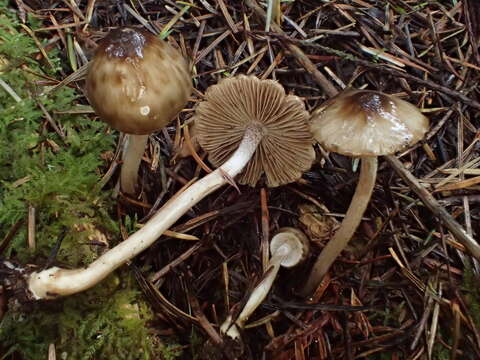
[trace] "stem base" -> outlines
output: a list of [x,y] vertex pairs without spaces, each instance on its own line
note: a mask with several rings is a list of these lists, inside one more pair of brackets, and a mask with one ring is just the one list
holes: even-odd
[[300,293],[304,296],[309,296],[316,289],[327,272],[337,257],[344,249],[352,237],[358,226],[366,209],[372,194],[375,183],[378,163],[377,157],[363,157],[362,160],[359,180],[353,197],[344,219],[339,228],[333,237],[327,244],[317,259],[312,269],[306,284]]

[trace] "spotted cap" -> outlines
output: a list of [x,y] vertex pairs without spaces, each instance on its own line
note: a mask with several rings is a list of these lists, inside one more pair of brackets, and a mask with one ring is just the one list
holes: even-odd
[[101,41],[93,59],[90,63],[86,81],[86,89],[88,98],[92,106],[100,118],[118,130],[126,133],[139,135],[151,133],[166,126],[185,105],[192,90],[191,75],[187,63],[179,51],[166,42],[143,30],[127,27],[114,29]]

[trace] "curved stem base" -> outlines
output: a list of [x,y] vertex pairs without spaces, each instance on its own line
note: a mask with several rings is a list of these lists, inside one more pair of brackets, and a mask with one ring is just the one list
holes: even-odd
[[93,286],[102,280],[117,268],[146,249],[157,240],[160,235],[171,226],[185,213],[202,199],[226,183],[241,172],[253,155],[261,139],[259,133],[255,129],[247,130],[244,137],[235,153],[220,167],[192,185],[181,193],[176,195],[171,199],[138,231],[122,242],[104,254],[86,268],[69,270],[55,267],[32,273],[28,279],[29,288],[36,299],[45,299],[68,295],[83,291]]
[[231,314],[220,327],[221,332],[233,339],[238,339],[240,336],[239,328],[243,328],[247,320],[264,300],[268,294],[279,271],[282,262],[291,250],[291,248],[287,245],[283,245],[278,249],[277,253],[273,254],[268,264],[268,267],[263,279],[261,281],[254,289],[234,324]]
[[329,269],[337,257],[344,249],[352,237],[359,224],[369,202],[375,184],[378,162],[377,157],[363,157],[361,160],[361,167],[359,180],[353,197],[344,219],[333,237],[327,244],[317,259],[311,271],[306,284],[301,291],[302,296],[309,296],[314,292]]

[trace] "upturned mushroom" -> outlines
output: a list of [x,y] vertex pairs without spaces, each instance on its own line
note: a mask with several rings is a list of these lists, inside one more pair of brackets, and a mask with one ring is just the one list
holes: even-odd
[[101,41],[89,66],[86,81],[87,96],[92,106],[101,119],[116,129],[129,135],[124,153],[120,179],[121,191],[134,196],[137,183],[139,166],[148,140],[148,135],[165,127],[185,105],[192,90],[191,76],[187,63],[179,51],[164,41],[144,30],[127,27],[114,29]]
[[283,185],[296,180],[310,167],[315,154],[311,142],[312,138],[308,128],[308,114],[303,103],[297,96],[285,94],[283,87],[277,82],[270,80],[260,80],[253,76],[240,75],[222,81],[218,84],[209,88],[205,96],[205,100],[198,105],[195,114],[196,135],[201,147],[209,153],[209,161],[217,167],[227,163],[235,152],[239,152],[245,142],[252,144],[244,147],[243,156],[245,169],[239,167],[239,183],[254,186],[264,173],[267,185],[271,187]]
[[337,257],[349,242],[359,224],[368,204],[375,184],[377,169],[377,156],[393,154],[421,140],[428,129],[429,121],[415,106],[397,97],[376,91],[362,90],[346,90],[326,103],[313,113],[311,117],[311,129],[314,137],[319,144],[327,150],[344,155],[362,158],[359,180],[353,197],[344,219],[333,237],[321,252],[314,265],[302,293],[306,296],[312,293],[317,287],[326,273]]
[[234,339],[240,338],[239,328],[243,328],[247,320],[263,301],[266,297],[272,286],[281,267],[290,268],[296,266],[306,259],[309,249],[309,241],[303,232],[295,228],[290,227],[286,227],[278,230],[277,234],[271,239],[270,246],[271,257],[266,271],[264,277],[259,284],[255,287],[241,312],[234,323],[232,317],[228,316],[227,320],[221,325],[221,332]]
[[277,186],[297,180],[310,167],[315,155],[312,144],[313,140],[307,123],[308,115],[303,103],[297,96],[286,95],[282,86],[271,80],[260,80],[254,77],[240,76],[224,80],[208,89],[203,102],[199,104],[195,115],[198,134],[201,145],[210,152],[211,160],[220,167],[172,198],[138,231],[121,243],[104,254],[85,268],[72,270],[55,267],[32,273],[27,277],[27,287],[33,299],[45,299],[72,294],[88,289],[103,279],[114,270],[147,248],[167,229],[200,200],[220,187],[228,183],[245,169],[240,179],[254,186],[262,174],[266,174],[266,182],[271,186]]

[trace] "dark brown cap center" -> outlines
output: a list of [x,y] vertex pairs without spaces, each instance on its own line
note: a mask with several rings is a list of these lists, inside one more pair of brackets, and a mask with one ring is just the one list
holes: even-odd
[[120,28],[113,31],[101,41],[98,51],[102,51],[110,58],[143,58],[143,51],[149,39],[153,35],[133,28],[126,27]]
[[373,116],[384,116],[392,112],[394,105],[388,97],[380,93],[373,91],[359,91],[345,98],[340,111],[345,118],[354,117],[360,113],[364,114],[366,121]]
[[357,99],[357,102],[364,112],[381,114],[383,112],[389,112],[391,108],[391,103],[389,99],[384,95],[379,93],[373,92],[365,92],[356,95]]

